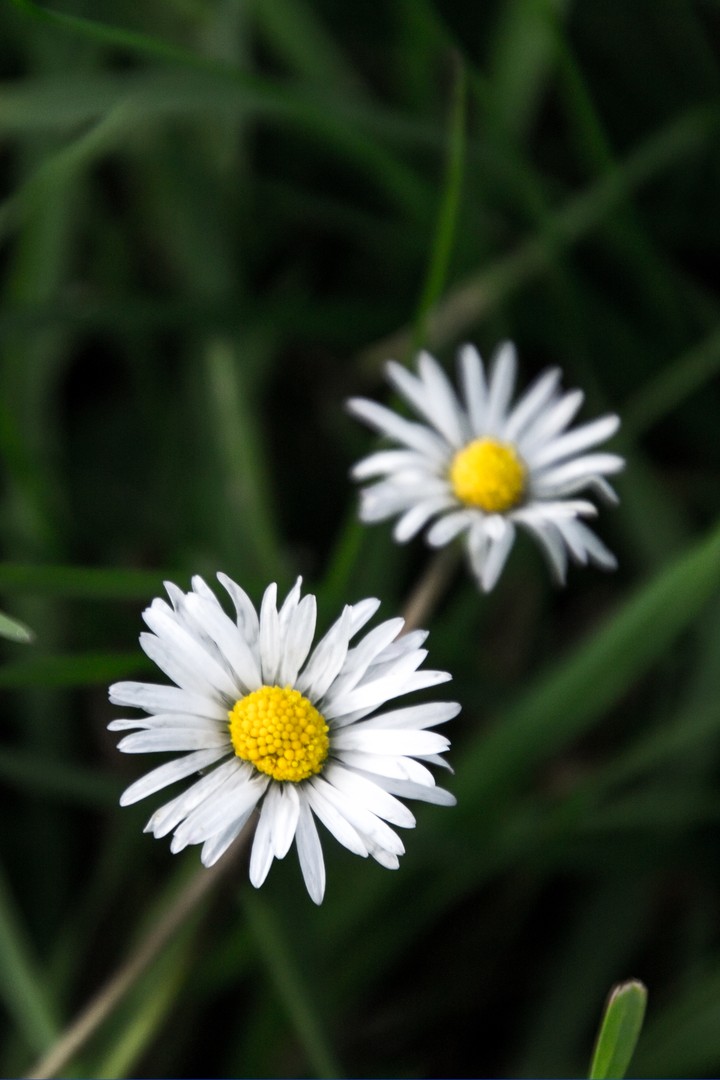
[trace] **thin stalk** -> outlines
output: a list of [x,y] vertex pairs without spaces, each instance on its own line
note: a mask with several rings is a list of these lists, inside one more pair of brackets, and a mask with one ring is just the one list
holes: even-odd
[[235,865],[239,852],[244,850],[251,836],[254,824],[249,824],[235,846],[235,858],[226,856],[211,868],[198,871],[179,894],[171,907],[166,910],[131,954],[61,1034],[57,1040],[25,1076],[25,1080],[45,1080],[60,1072],[118,1005],[211,891],[229,867]]
[[427,623],[444,592],[459,560],[460,550],[459,545],[453,545],[437,553],[410,594],[405,604],[403,613],[405,622],[402,632],[404,634]]

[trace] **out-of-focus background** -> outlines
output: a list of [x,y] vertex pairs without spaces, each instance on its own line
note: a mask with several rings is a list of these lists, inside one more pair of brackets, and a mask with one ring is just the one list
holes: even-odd
[[584,1076],[602,1003],[614,981],[637,975],[651,991],[633,1076],[717,1076],[720,1068],[720,576],[720,381],[720,10],[715,2],[518,0],[341,4],[327,0],[51,1],[6,3],[0,8],[0,453],[2,457],[0,607],[36,631],[34,645],[2,644],[0,979],[2,1075],[19,1075],[48,1047],[200,865],[196,848],[179,856],[141,832],[151,805],[118,809],[120,791],[158,760],[120,755],[108,731],[107,683],[151,673],[137,645],[141,611],[168,576],[187,589],[191,573],[226,570],[258,601],[267,582],[304,576],[327,625],[344,603],[375,594],[396,615],[431,558],[421,540],[399,549],[386,526],[360,528],[348,470],[376,442],[343,411],[346,396],[361,393],[390,402],[381,363],[428,345],[451,372],[457,345],[472,339],[486,356],[507,336],[517,341],[525,381],[555,363],[587,394],[582,418],[617,410],[624,425],[613,446],[628,457],[618,510],[602,511],[597,529],[621,561],[618,573],[572,568],[566,590],[555,588],[531,541],[519,540],[496,591],[484,598],[460,569],[430,619],[430,666],[450,669],[464,713],[450,725],[457,810],[421,806],[398,873],[352,857],[327,836],[328,896],[319,910],[306,897],[293,851],[256,895],[239,866],[60,1075],[73,1076],[435,1076]]

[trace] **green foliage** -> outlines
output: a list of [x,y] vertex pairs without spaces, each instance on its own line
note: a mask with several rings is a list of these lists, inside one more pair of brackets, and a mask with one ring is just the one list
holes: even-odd
[[[624,422],[616,444],[628,460],[619,509],[601,512],[597,528],[620,558],[616,575],[573,568],[566,590],[555,589],[531,544],[519,541],[497,590],[482,597],[458,564],[428,623],[431,666],[451,670],[463,714],[449,726],[457,809],[420,806],[397,874],[325,843],[329,889],[320,910],[306,898],[292,852],[255,896],[239,864],[71,1059],[62,1076],[580,1075],[586,1067],[602,995],[632,971],[650,988],[650,1013],[632,1062],[633,1076],[716,1076],[720,1068],[719,795],[720,720],[720,448],[720,298],[717,291],[720,89],[717,13],[710,4],[568,4],[558,0],[340,5],[324,0],[165,0],[161,3],[14,0],[0,9],[2,184],[0,191],[0,453],[3,465],[0,582],[3,711],[0,918],[0,1074],[26,1073],[179,897],[200,866],[196,849],[176,857],[141,832],[151,807],[117,808],[119,794],[148,761],[116,753],[105,686],[116,678],[157,677],[136,644],[141,612],[169,578],[186,587],[192,574],[226,570],[257,600],[270,579],[287,588],[299,572],[318,595],[323,624],[346,602],[375,594],[386,618],[399,613],[431,556],[420,541],[399,549],[386,527],[360,528],[347,471],[372,441],[342,410],[350,394],[386,396],[380,364],[429,345],[451,371],[456,345],[472,339],[486,356],[503,336],[517,341],[525,381],[552,364],[588,393],[587,414],[617,410]],[[592,1075],[623,1074],[643,1011],[632,992],[614,997]],[[626,1043],[616,1007],[636,1007]]]
[[642,983],[632,980],[615,987],[608,998],[597,1039],[590,1071],[590,1080],[606,1080],[613,1077],[622,1080],[631,1061],[641,1029],[647,1001],[647,992]]

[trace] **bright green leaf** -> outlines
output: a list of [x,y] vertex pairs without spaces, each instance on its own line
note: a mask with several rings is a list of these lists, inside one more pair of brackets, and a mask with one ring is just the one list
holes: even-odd
[[622,1080],[629,1066],[642,1026],[647,998],[647,991],[644,985],[635,979],[613,987],[608,999],[595,1046],[590,1072],[590,1080]]

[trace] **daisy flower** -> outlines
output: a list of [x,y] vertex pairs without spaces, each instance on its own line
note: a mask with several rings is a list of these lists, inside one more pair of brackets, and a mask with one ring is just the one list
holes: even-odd
[[605,478],[624,468],[624,460],[616,454],[587,451],[612,436],[620,424],[617,416],[609,415],[567,431],[584,398],[581,391],[561,392],[559,368],[545,371],[513,406],[512,401],[516,375],[516,351],[510,342],[498,348],[488,378],[477,350],[468,344],[459,351],[459,368],[462,402],[437,362],[426,352],[419,355],[417,376],[391,360],[386,369],[390,382],[427,424],[410,421],[371,400],[355,397],[347,403],[352,414],[400,446],[371,454],[356,465],[352,473],[357,480],[376,480],[361,491],[360,518],[367,523],[398,517],[392,536],[403,544],[427,526],[426,540],[439,548],[464,533],[471,568],[486,592],[495,586],[514,542],[517,525],[531,533],[538,541],[559,581],[564,581],[568,554],[579,563],[593,562],[606,569],[616,568],[616,559],[581,519],[597,514],[593,502],[575,497],[585,490],[614,503],[618,498]]
[[200,577],[194,577],[188,594],[166,582],[171,603],[155,598],[143,616],[151,632],[139,636],[143,649],[176,686],[121,681],[109,688],[112,703],[144,710],[147,716],[111,721],[110,730],[136,729],[118,744],[123,752],[185,752],[131,784],[119,800],[126,806],[190,776],[204,775],[152,814],[145,829],[159,838],[172,832],[171,851],[177,852],[192,844],[202,844],[201,860],[207,867],[218,861],[257,809],[259,813],[250,859],[250,879],[257,888],[264,882],[274,858],[283,859],[294,839],[308,893],[319,904],[325,889],[325,868],[315,817],[346,848],[363,857],[370,855],[386,868],[396,868],[404,846],[392,826],[413,827],[416,819],[398,796],[453,806],[455,797],[438,787],[426,763],[443,766],[448,739],[428,728],[453,718],[461,707],[451,702],[422,703],[378,712],[390,700],[449,680],[447,672],[419,669],[426,656],[424,630],[400,636],[403,618],[387,620],[349,645],[379,607],[379,600],[367,599],[348,607],[315,646],[316,604],[314,595],[301,596],[301,578],[278,609],[276,584],[266,588],[259,614],[244,591],[223,573],[217,575],[233,603],[236,618],[227,615],[215,594]]

